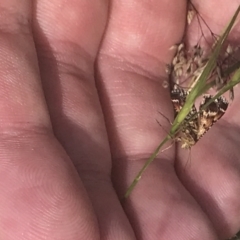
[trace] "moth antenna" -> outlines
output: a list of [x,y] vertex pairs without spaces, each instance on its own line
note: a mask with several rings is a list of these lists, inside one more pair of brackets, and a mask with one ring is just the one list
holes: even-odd
[[[159,111],[158,112],[159,114],[167,120],[170,125],[172,125],[173,124],[168,117],[167,117],[162,113]],[[156,121],[159,123],[157,120]],[[160,125],[161,125],[161,124],[160,123]]]

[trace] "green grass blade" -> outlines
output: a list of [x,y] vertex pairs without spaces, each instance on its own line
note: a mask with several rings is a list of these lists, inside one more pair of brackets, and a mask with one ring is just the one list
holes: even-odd
[[234,15],[227,26],[225,30],[215,45],[215,46],[211,55],[202,72],[199,76],[199,78],[196,84],[191,91],[187,97],[186,102],[177,116],[174,121],[171,129],[170,132],[171,135],[174,135],[176,131],[181,124],[183,122],[187,115],[190,111],[197,98],[201,95],[205,93],[206,87],[206,82],[210,74],[216,65],[216,62],[221,50],[222,46],[223,45],[231,30],[235,22],[240,10],[240,6],[239,6],[236,11]]
[[[235,22],[240,10],[240,5],[234,15],[221,36],[216,43],[213,49],[213,51],[210,57],[198,79],[196,84],[191,91],[187,97],[186,102],[174,121],[171,129],[169,135],[164,138],[164,139],[158,146],[154,152],[146,162],[135,178],[134,180],[125,193],[124,198],[127,198],[130,194],[140,179],[142,175],[147,168],[150,164],[156,157],[159,153],[164,144],[165,144],[174,137],[181,127],[182,122],[184,121],[187,115],[190,111],[197,98],[201,95],[205,93],[212,87],[214,86],[214,82],[207,83],[207,80],[210,74],[216,65],[216,62],[218,58],[223,45],[229,34]],[[234,74],[231,80],[214,96],[212,100],[207,103],[205,107],[217,98],[240,82],[240,68]],[[239,64],[233,67],[238,69]],[[230,72],[234,70],[230,70]]]

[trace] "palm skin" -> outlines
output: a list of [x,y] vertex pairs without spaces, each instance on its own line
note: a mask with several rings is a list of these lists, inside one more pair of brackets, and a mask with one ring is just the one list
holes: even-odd
[[[167,50],[174,44],[181,40],[185,26],[186,1],[104,1],[50,1],[42,0],[30,1],[2,0],[0,18],[1,73],[0,100],[1,122],[0,186],[1,190],[0,207],[0,235],[3,240],[18,239],[69,239],[105,239],[139,239],[223,239],[232,235],[238,230],[240,223],[240,204],[238,200],[240,178],[238,141],[239,129],[235,103],[239,97],[237,90],[234,102],[225,116],[191,151],[191,165],[185,168],[188,153],[172,148],[160,155],[150,166],[128,199],[121,203],[120,201],[126,189],[151,153],[166,134],[155,121],[156,117],[165,126],[169,127],[157,112],[160,111],[170,118],[174,117],[168,89],[162,87],[163,81],[167,79],[165,71],[165,64],[170,62],[174,52]],[[237,2],[231,9],[227,6],[231,15],[236,8]],[[219,1],[215,4],[230,4]]]

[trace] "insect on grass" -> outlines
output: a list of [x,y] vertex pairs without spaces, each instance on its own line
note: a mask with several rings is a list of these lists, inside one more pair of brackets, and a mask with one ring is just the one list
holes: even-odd
[[[198,40],[197,48],[196,46],[193,50],[197,52],[197,56],[191,53],[190,56],[190,62],[181,63],[176,67],[179,61],[174,62],[177,59],[173,59],[173,64],[170,67],[170,74],[178,77],[178,82],[171,78],[170,85],[171,91],[177,91],[175,92],[171,92],[176,115],[171,128],[169,132],[146,162],[133,181],[127,190],[124,196],[126,198],[128,197],[140,179],[147,168],[159,153],[165,144],[175,138],[179,138],[185,149],[186,148],[191,148],[210,128],[215,122],[223,116],[228,106],[228,104],[222,96],[226,92],[230,90],[240,82],[240,71],[238,62],[229,67],[223,71],[223,81],[218,85],[215,78],[219,72],[217,69],[219,62],[222,64],[221,55],[224,51],[224,44],[226,44],[226,40],[235,22],[240,10],[240,6],[239,6],[222,34],[218,36],[211,46],[209,52],[204,56],[205,53]],[[186,88],[183,86],[180,78],[185,72],[189,74],[186,79],[190,80],[190,84]],[[184,57],[185,51],[183,46],[178,45],[177,54],[180,53],[179,57]],[[198,111],[196,111],[195,106],[196,101],[199,97],[203,98],[202,102],[199,107]],[[216,94],[212,96],[210,95],[205,95],[211,88],[215,88]],[[194,21],[193,17],[190,22]],[[191,70],[184,71],[189,68]],[[199,62],[199,55],[201,61]],[[224,70],[220,68],[220,71]]]
[[[189,1],[189,10],[187,16],[187,21],[188,25],[191,25],[194,18],[198,24],[198,30],[200,30],[200,36],[197,42],[194,46],[189,45],[186,49],[187,42],[185,37],[182,42],[176,46],[177,49],[176,54],[170,66],[171,71],[169,72],[171,85],[171,97],[176,117],[186,102],[188,95],[197,83],[209,59],[212,54],[219,37],[211,31],[211,29],[199,13],[193,4]],[[205,91],[203,96],[199,96],[202,100],[197,110],[195,102],[193,103],[189,112],[183,121],[181,129],[177,132],[177,141],[181,142],[181,147],[184,148],[189,149],[196,144],[225,113],[228,107],[228,102],[224,96],[220,96],[215,99]],[[206,84],[211,84],[211,88],[218,90],[222,88],[230,79],[231,75],[223,74],[230,64],[235,64],[239,62],[234,56],[238,47],[233,50],[233,47],[228,43],[227,49],[221,48],[219,55],[215,60],[215,65],[205,80]],[[204,34],[202,24],[204,24],[207,34],[211,37],[210,41]],[[234,96],[232,87],[229,92],[230,98],[232,101]],[[208,48],[204,49],[204,45],[208,44]]]

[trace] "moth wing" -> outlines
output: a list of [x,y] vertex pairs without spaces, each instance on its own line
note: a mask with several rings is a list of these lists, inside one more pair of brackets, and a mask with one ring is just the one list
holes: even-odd
[[174,108],[175,116],[179,113],[185,103],[186,99],[187,93],[186,91],[180,88],[175,85],[172,91],[171,92],[171,100]]
[[213,97],[209,95],[205,95],[204,98],[204,99],[200,105],[200,110],[198,118],[199,131],[198,132],[198,138],[200,138],[210,129],[212,125],[220,119],[224,114],[227,109],[228,105],[228,102],[222,97],[220,97],[216,99],[212,102],[204,109],[202,111],[203,106],[209,102],[212,98]]

